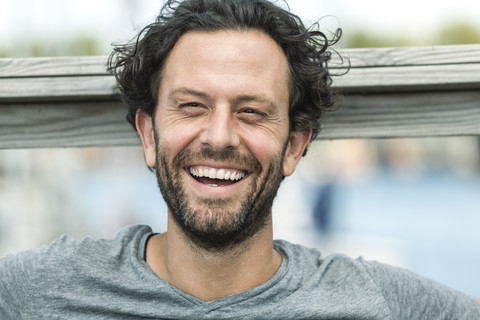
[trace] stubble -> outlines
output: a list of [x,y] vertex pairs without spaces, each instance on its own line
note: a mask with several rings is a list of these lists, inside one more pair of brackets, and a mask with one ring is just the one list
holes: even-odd
[[[221,152],[216,152],[208,147],[198,150],[183,149],[173,160],[173,164],[169,164],[169,155],[165,148],[159,148],[158,138],[155,132],[157,165],[156,170],[157,182],[174,221],[182,231],[184,235],[191,244],[211,252],[221,252],[235,248],[263,230],[271,220],[271,209],[278,189],[283,178],[281,171],[285,149],[272,160],[268,168],[262,168],[257,159],[240,155],[236,150],[225,150]],[[252,169],[248,190],[240,195],[235,195],[235,198],[208,198],[196,199],[198,206],[194,207],[182,184],[182,175],[185,171],[184,167],[193,162],[207,159],[225,162],[241,167]],[[266,171],[262,178],[262,169]]]

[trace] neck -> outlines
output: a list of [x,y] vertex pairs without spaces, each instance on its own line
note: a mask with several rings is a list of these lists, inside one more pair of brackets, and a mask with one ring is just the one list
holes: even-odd
[[147,263],[158,276],[184,292],[205,301],[210,301],[251,289],[269,280],[279,268],[282,260],[281,255],[273,249],[273,238],[271,222],[263,230],[247,241],[227,250],[211,252],[198,247],[186,239],[176,224],[169,219],[169,225],[167,233],[150,238],[147,247]]

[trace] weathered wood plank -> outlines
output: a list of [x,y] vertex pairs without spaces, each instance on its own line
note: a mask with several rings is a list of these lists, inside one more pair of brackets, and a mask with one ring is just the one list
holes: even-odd
[[391,67],[376,67],[352,68],[345,76],[334,77],[334,82],[335,86],[345,92],[394,92],[417,91],[449,90],[480,89],[480,63],[476,64],[458,64],[415,66]]
[[103,75],[99,76],[70,76],[66,77],[12,78],[6,78],[0,79],[0,102],[5,102],[18,101],[22,102],[29,101],[60,101],[58,100],[66,101],[100,99],[114,100],[119,91],[113,76]]
[[[394,94],[348,95],[343,98],[343,105],[335,112],[326,114],[319,139],[371,138],[480,135],[480,91],[453,91],[446,92],[404,93]],[[125,120],[126,107],[121,102],[74,102],[76,103],[16,104],[0,104],[0,148],[68,147],[134,145],[139,143],[136,133]]]
[[[480,45],[411,48],[356,49],[341,51],[352,61],[352,69],[344,76],[334,78],[336,89],[345,94],[343,106],[338,111],[328,114],[324,121],[324,128],[320,137],[324,139],[467,135],[480,135]],[[89,146],[138,145],[138,139],[124,119],[126,108],[118,99],[118,89],[112,76],[105,74],[106,57],[77,57],[70,58],[0,59],[0,148]]]
[[[392,66],[418,66],[427,65],[480,63],[480,44],[472,45],[436,46],[414,47],[343,49],[338,50],[340,56],[350,60],[352,68]],[[56,57],[26,58],[0,58],[0,78],[60,76],[102,75],[106,74],[106,66],[107,56],[87,56],[83,57]],[[332,68],[345,66],[337,55],[333,54],[331,64]]]
[[480,91],[446,91],[444,92],[432,92],[364,95],[354,94],[345,96],[343,103],[339,110],[326,115],[320,139],[368,138],[424,137],[435,136],[457,136],[480,135]]
[[24,148],[47,147],[111,146],[139,144],[139,141],[131,126],[125,120],[126,107],[118,102],[101,102],[79,102],[36,104],[0,104],[0,148]]
[[46,57],[24,58],[4,58],[0,59],[0,78],[23,77],[67,76],[96,75],[106,75],[106,65],[107,57],[103,56],[82,56],[80,57]]
[[[381,92],[390,91],[395,92],[416,90],[414,91],[480,89],[480,63],[472,64],[390,67],[375,67],[353,68],[345,75],[334,78],[334,86],[344,92]],[[32,101],[61,100],[65,101],[83,99],[114,99],[119,94],[113,76],[105,75],[97,76],[83,76],[24,78],[6,78],[0,79],[0,102],[19,101]]]
[[[472,45],[457,45],[435,46],[413,47],[372,48],[363,48],[339,50],[340,56],[349,59],[353,68],[393,66],[413,66],[430,65],[480,63],[480,44],[474,44]],[[342,62],[337,55],[333,55],[331,66],[334,67]]]

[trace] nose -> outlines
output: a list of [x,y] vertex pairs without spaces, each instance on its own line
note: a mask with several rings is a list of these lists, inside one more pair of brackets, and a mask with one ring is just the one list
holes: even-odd
[[209,120],[205,128],[201,134],[200,141],[202,144],[207,145],[215,151],[221,151],[227,149],[233,149],[238,147],[240,139],[236,130],[234,118],[233,114],[230,112],[229,108],[215,108],[209,116]]

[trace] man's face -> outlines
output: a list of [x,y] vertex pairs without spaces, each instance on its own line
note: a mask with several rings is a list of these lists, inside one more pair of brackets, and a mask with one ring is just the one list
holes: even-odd
[[252,236],[271,223],[271,206],[282,177],[292,173],[310,137],[310,132],[289,133],[289,114],[288,65],[283,50],[270,38],[257,30],[243,31],[191,32],[181,37],[167,59],[163,70],[159,92],[159,100],[154,118],[154,127],[149,124],[150,118],[142,114],[137,115],[137,125],[145,148],[147,164],[156,168],[160,188],[169,208],[170,216],[188,238],[206,249],[222,249],[238,243]]

